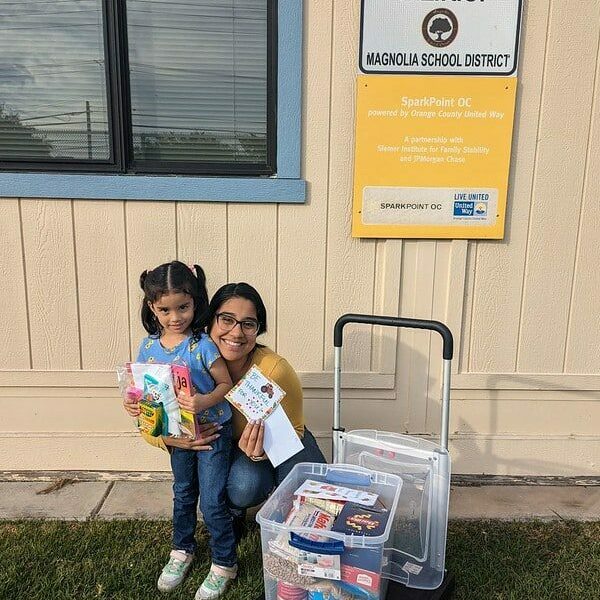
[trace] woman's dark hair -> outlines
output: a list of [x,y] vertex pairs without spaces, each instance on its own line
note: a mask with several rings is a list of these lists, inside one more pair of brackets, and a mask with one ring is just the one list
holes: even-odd
[[252,302],[256,310],[259,329],[259,335],[267,331],[267,317],[265,305],[260,295],[256,289],[248,283],[241,282],[239,283],[229,283],[224,285],[216,291],[212,298],[208,307],[207,316],[207,325],[211,324],[222,305],[227,301],[233,298],[242,298]]
[[141,317],[143,326],[150,335],[159,335],[161,330],[158,320],[153,313],[148,303],[154,304],[164,295],[171,293],[183,293],[192,297],[194,302],[194,315],[191,327],[193,338],[198,339],[210,321],[207,319],[208,297],[205,273],[199,265],[193,265],[193,269],[180,261],[173,261],[161,265],[151,270],[143,272],[140,277],[140,285],[144,293],[141,310]]

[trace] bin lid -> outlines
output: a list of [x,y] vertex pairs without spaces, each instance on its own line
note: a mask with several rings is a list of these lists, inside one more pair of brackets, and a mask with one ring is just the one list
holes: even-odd
[[382,576],[415,588],[432,589],[440,585],[443,580],[450,482],[450,458],[447,450],[439,444],[421,438],[390,432],[363,429],[346,432],[341,437],[341,461],[347,464],[355,464],[365,468],[400,476],[402,480],[402,487],[389,538],[384,550],[384,561]]

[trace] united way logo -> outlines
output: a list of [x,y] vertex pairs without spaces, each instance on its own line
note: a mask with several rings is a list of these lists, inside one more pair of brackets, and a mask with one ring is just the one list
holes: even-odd
[[487,202],[457,201],[454,202],[453,213],[454,217],[482,218],[487,217],[488,211],[488,206]]
[[422,33],[426,42],[435,47],[445,47],[451,44],[458,34],[458,21],[453,11],[443,8],[433,10],[426,15],[422,24]]

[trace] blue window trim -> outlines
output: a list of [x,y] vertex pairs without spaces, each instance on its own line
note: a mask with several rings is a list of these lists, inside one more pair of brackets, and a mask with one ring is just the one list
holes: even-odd
[[278,5],[277,146],[277,175],[269,178],[166,176],[110,175],[0,172],[0,197],[135,200],[267,202],[303,203],[306,198],[306,183],[300,176],[301,148],[302,27],[302,0],[279,0]]

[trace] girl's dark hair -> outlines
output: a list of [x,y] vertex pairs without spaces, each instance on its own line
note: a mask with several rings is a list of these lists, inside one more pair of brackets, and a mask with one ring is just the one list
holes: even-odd
[[199,265],[193,265],[193,269],[180,261],[173,261],[161,265],[151,270],[143,272],[140,277],[140,285],[144,293],[141,310],[141,317],[143,326],[150,335],[159,335],[161,330],[158,320],[153,313],[148,303],[154,304],[164,295],[171,293],[183,293],[192,297],[194,302],[194,317],[191,325],[192,335],[195,339],[199,338],[209,321],[207,320],[208,298],[205,273]]
[[259,329],[259,335],[267,331],[267,317],[265,305],[260,295],[256,289],[248,283],[241,282],[239,283],[229,283],[224,285],[216,291],[212,298],[208,307],[207,316],[207,326],[211,324],[222,305],[227,301],[233,298],[242,298],[252,302],[256,310]]

